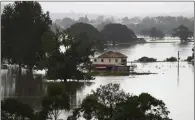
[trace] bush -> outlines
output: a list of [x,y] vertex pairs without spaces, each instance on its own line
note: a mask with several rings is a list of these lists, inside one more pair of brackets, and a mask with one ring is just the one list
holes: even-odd
[[29,105],[21,103],[21,102],[16,99],[9,98],[7,99],[6,99],[2,101],[1,102],[1,112],[2,114],[1,119],[4,120],[15,120],[24,119],[29,120],[33,118],[34,116],[33,112],[34,113],[33,109],[29,106]]
[[154,58],[145,57],[145,56],[141,58],[136,61],[143,62],[156,62],[158,60]]
[[177,58],[175,57],[169,57],[171,58],[167,58],[166,61],[169,62],[173,62],[177,61]]
[[194,58],[192,56],[188,56],[187,60],[185,61],[191,62]]

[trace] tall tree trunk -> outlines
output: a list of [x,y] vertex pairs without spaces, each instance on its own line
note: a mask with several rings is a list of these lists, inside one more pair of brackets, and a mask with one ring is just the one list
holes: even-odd
[[32,73],[33,65],[28,65],[29,72]]
[[18,76],[20,80],[22,72],[22,67],[20,62],[19,64],[19,71]]
[[112,114],[113,111],[112,104],[110,104],[110,119],[112,119],[113,113]]

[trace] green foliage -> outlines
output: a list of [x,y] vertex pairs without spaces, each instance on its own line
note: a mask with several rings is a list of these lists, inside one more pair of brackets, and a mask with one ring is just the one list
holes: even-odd
[[119,84],[114,84],[110,83],[110,84],[105,85],[98,88],[85,98],[82,103],[81,106],[73,111],[73,115],[68,118],[71,120],[75,120],[80,117],[83,116],[85,119],[90,120],[94,118],[98,119],[99,120],[170,120],[168,117],[169,112],[166,107],[164,102],[153,97],[149,94],[147,93],[143,93],[138,96],[134,95],[130,95],[123,92],[120,88]]
[[146,56],[143,57],[138,59],[137,61],[142,62],[156,62],[158,60],[154,58],[144,57]]
[[167,58],[166,61],[170,62],[174,62],[177,61],[177,58],[175,57],[169,57],[171,58]]
[[77,22],[78,23],[87,23],[88,25],[89,21],[87,17],[87,16],[83,17],[80,17]]
[[47,95],[43,98],[42,103],[42,109],[40,113],[38,114],[40,114],[39,118],[43,118],[45,119],[50,118],[54,118],[56,120],[57,120],[57,119],[61,113],[61,112],[65,110],[65,111],[69,111],[70,109],[70,102],[69,97],[65,92],[62,85],[58,84],[53,84],[48,87],[48,91]]
[[60,25],[62,25],[64,29],[67,29],[68,28],[76,22],[72,19],[67,17],[65,19],[64,17],[60,23]]
[[5,7],[1,16],[2,28],[2,58],[10,59],[13,64],[21,64],[28,65],[29,69],[33,69],[31,68],[36,64],[37,56],[41,51],[42,44],[41,37],[48,29],[50,29],[51,22],[49,14],[49,12],[43,13],[42,9],[39,3],[38,2],[30,1],[17,1],[12,4],[9,4]]
[[195,57],[189,56],[188,57],[186,60],[186,61],[191,62],[194,58]]
[[[43,54],[39,57],[43,58],[41,60],[37,62],[39,70],[40,69],[47,69],[47,75],[48,79],[55,79],[53,80],[59,79],[64,80],[71,79],[75,79],[79,80],[84,79],[92,79],[88,74],[84,73],[83,69],[87,69],[86,67],[90,65],[90,60],[89,56],[94,54],[94,50],[92,50],[92,47],[93,43],[86,34],[87,33],[81,33],[75,36],[73,36],[71,32],[68,30],[61,32],[57,30],[57,32],[56,33],[48,32],[44,34],[43,39],[42,39],[44,43],[43,50],[45,54]],[[60,50],[60,46],[64,46],[66,51],[62,52]]]
[[121,91],[120,88],[119,84],[108,84],[104,86],[101,86],[94,91],[92,91],[92,94],[88,95],[83,101],[80,108],[76,109],[75,113],[73,113],[73,117],[77,117],[81,116],[78,114],[83,113],[83,117],[87,119],[88,120],[92,120],[90,119],[95,118],[99,120],[105,120],[113,117],[116,112],[116,104],[117,104],[126,100],[127,100],[128,97],[130,97],[130,95],[125,93],[122,89]]
[[34,112],[32,108],[31,107],[27,105],[22,103],[15,99],[9,98],[10,99],[6,99],[2,101],[1,102],[1,119],[4,120],[20,120],[24,119],[29,120],[33,119],[34,114],[32,113]]
[[115,44],[116,42],[121,43],[127,43],[135,41],[137,37],[134,32],[125,25],[113,23],[109,23],[111,24],[107,24],[101,31],[101,33],[104,37],[106,41],[111,41]]
[[165,36],[165,34],[160,30],[154,27],[152,27],[149,31],[149,36],[156,39],[156,38],[161,39],[163,39]]
[[104,45],[104,41],[102,36],[98,30],[91,25],[86,23],[84,23],[80,22],[82,23],[77,23],[72,25],[71,27],[67,29],[68,32],[69,30],[72,35],[73,36],[77,36],[81,34],[82,33],[86,33],[86,34],[88,37],[89,41],[93,42],[93,48],[102,49],[103,49]]
[[178,37],[181,38],[179,39],[183,41],[187,41],[189,37],[193,37],[193,32],[189,30],[186,26],[182,25],[178,26],[178,27],[173,29],[173,33],[172,36],[174,37]]
[[153,27],[149,29],[142,29],[140,32],[140,34],[145,36],[149,36],[155,39],[158,38],[158,39],[162,39],[166,36],[165,35],[161,30],[156,28],[157,27]]
[[172,33],[172,29],[177,27],[182,24],[186,26],[191,30],[189,31],[194,31],[194,18],[189,18],[181,16],[176,17],[172,16],[158,16],[156,17],[148,17],[140,18],[134,17],[130,19],[129,18],[129,23],[125,25],[129,26],[127,27],[130,28],[137,34],[141,34],[141,31],[144,29],[150,29],[152,25],[154,27],[155,27],[160,30],[164,33],[168,35],[171,35]]
[[166,107],[163,101],[157,99],[151,96],[151,95],[147,93],[143,93],[138,96],[134,96],[130,97],[127,101],[117,104],[117,110],[118,110],[116,115],[115,116],[114,120],[122,120],[120,119],[127,120],[129,119],[134,120],[132,119],[140,120],[144,120],[142,119],[149,120],[169,120],[168,116],[169,112]]

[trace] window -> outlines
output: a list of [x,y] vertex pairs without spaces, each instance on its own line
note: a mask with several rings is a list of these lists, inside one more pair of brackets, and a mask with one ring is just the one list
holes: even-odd
[[94,59],[94,62],[97,62],[97,59]]
[[115,59],[116,64],[118,61],[118,59]]
[[101,62],[104,62],[103,58],[102,60],[101,58]]
[[111,62],[111,59],[109,59],[109,62]]

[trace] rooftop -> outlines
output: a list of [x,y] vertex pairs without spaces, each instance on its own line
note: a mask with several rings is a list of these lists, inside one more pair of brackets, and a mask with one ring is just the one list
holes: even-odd
[[127,58],[127,56],[119,52],[118,52],[109,51],[99,56],[98,58]]

